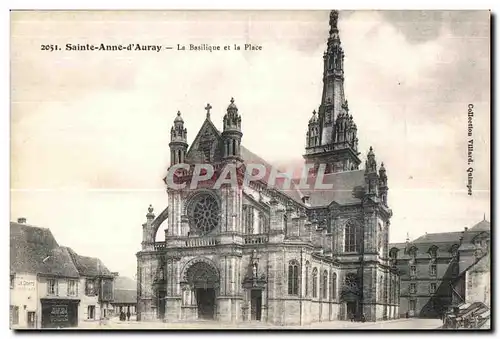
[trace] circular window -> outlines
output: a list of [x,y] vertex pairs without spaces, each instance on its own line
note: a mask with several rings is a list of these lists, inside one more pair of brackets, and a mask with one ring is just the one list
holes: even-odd
[[190,221],[193,231],[204,234],[209,232],[213,230],[219,224],[220,213],[219,206],[216,200],[213,196],[206,194],[198,196],[192,203],[190,210]]
[[346,289],[354,292],[358,290],[357,276],[353,274],[349,274],[346,276],[345,285]]

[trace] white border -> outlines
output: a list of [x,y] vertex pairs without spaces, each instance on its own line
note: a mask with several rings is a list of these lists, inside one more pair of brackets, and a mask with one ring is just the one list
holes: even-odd
[[[241,9],[329,9],[333,6],[337,9],[456,9],[491,9],[493,13],[499,12],[499,1],[495,0],[454,1],[450,2],[427,0],[399,2],[386,0],[373,1],[363,0],[340,1],[330,2],[316,0],[283,2],[268,0],[238,1],[220,1],[216,3],[198,0],[199,1],[172,1],[161,3],[149,0],[133,1],[122,0],[114,3],[110,1],[97,0],[77,1],[46,1],[42,4],[38,1],[7,1],[2,2],[2,15],[1,35],[3,46],[9,46],[10,28],[9,9],[43,9],[47,10],[60,9],[143,9]],[[9,75],[9,48],[4,48],[2,54],[2,83],[1,100],[3,109],[0,126],[0,147],[2,166],[0,166],[0,189],[1,195],[0,216],[7,226],[10,219],[10,197],[9,193],[10,183],[9,173],[10,167],[10,107],[9,96],[10,92]],[[6,275],[9,264],[9,253],[2,256],[2,270],[4,274],[4,279],[0,279],[1,283],[0,288],[1,293],[5,293],[5,300],[9,299]],[[9,331],[6,336],[10,337],[15,334],[9,330],[8,310],[7,305],[1,305],[0,319],[3,329]],[[3,247],[7,253],[9,246],[9,240],[8,230],[1,239],[5,242]],[[85,333],[80,335],[87,337],[101,337],[105,332],[97,333]],[[493,44],[498,42],[498,21],[496,21]],[[250,335],[252,333],[237,332],[233,336]],[[332,333],[327,335],[342,336],[347,334]],[[499,209],[498,200],[493,209],[495,211]],[[498,87],[492,97],[498,97]],[[360,336],[360,332],[350,334],[350,336]],[[403,334],[412,338],[418,334]],[[149,333],[141,333],[136,336],[145,336]],[[206,335],[220,335],[217,333],[207,333]],[[498,158],[498,147],[494,153]],[[193,333],[189,336],[198,336],[198,333]],[[495,126],[498,131],[498,118]],[[498,61],[498,57],[493,61]],[[108,336],[112,334],[104,334]]]

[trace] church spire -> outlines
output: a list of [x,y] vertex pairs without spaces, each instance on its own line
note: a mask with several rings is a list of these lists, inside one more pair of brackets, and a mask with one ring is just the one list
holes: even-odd
[[[305,157],[306,162],[313,162],[317,164],[326,163],[327,171],[337,172],[342,171],[357,170],[361,162],[357,148],[358,141],[357,134],[357,127],[349,110],[347,101],[344,94],[344,53],[341,43],[338,25],[339,12],[333,9],[329,16],[329,32],[326,49],[323,58],[324,65],[323,76],[323,89],[320,106],[318,112],[318,143],[307,142]],[[307,140],[311,140],[310,126],[308,126],[308,133]]]
[[339,42],[337,43],[340,44],[339,32],[338,27],[338,21],[339,11],[337,10],[332,10],[330,13],[330,19],[329,23],[330,25],[330,29],[329,33],[330,35],[328,38]]

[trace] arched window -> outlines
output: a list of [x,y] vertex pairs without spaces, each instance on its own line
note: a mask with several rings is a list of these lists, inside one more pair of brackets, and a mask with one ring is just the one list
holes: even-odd
[[287,229],[288,223],[287,216],[285,215],[283,215],[284,231],[286,235],[287,233]]
[[359,252],[359,238],[358,229],[357,225],[353,222],[352,221],[348,221],[345,227],[345,252]]
[[309,293],[309,277],[310,265],[309,261],[306,262],[305,275],[305,297],[308,297]]
[[291,295],[298,295],[299,287],[298,289],[299,278],[298,280],[299,272],[299,265],[297,261],[296,260],[292,260],[289,264],[288,271],[288,294]]
[[331,296],[330,296],[332,300],[336,300],[337,292],[337,277],[336,273],[334,273],[332,274],[331,289]]
[[324,270],[323,274],[322,289],[322,297],[325,301],[328,297],[328,274],[327,270]]
[[317,293],[318,277],[318,272],[317,268],[314,268],[312,274],[312,285],[313,298],[317,298],[318,297]]

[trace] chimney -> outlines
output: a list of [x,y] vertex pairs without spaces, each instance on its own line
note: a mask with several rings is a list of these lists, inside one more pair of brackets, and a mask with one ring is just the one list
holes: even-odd
[[21,217],[17,219],[17,222],[20,224],[26,224],[26,219],[27,218]]
[[464,232],[467,232],[468,231],[468,227],[464,227]]

